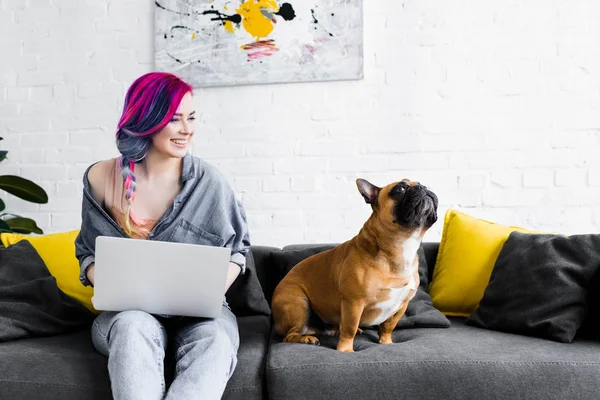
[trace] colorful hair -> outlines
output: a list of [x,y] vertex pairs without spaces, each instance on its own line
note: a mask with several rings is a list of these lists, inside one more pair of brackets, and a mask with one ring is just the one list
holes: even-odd
[[151,137],[162,130],[170,121],[175,113],[182,99],[186,93],[193,93],[192,87],[174,74],[162,72],[152,72],[141,76],[132,83],[126,94],[122,116],[119,121],[116,136],[117,147],[122,156],[121,161],[122,176],[125,182],[125,195],[128,205],[125,221],[126,228],[128,235],[133,231],[130,221],[132,210],[132,203],[135,197],[135,184],[134,165],[145,158],[152,145]]

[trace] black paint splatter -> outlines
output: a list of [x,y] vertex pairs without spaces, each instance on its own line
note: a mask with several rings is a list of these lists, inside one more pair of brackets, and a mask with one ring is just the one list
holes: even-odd
[[293,20],[296,16],[295,12],[291,4],[289,3],[283,3],[280,8],[276,15],[280,15],[284,20],[288,21]]
[[215,10],[207,10],[202,12],[203,15],[211,14],[215,14],[217,16],[213,18],[210,19],[213,21],[223,21],[223,23],[226,21],[230,21],[237,24],[241,23],[241,15],[237,14],[231,15],[232,16],[227,15]]
[[[191,28],[181,25],[175,25],[171,27],[170,32],[170,37],[172,38],[174,37],[173,32],[175,30],[181,29],[186,30],[199,34],[200,32]],[[176,57],[172,55],[167,51],[166,54],[177,62],[183,64],[181,60]],[[165,38],[167,38],[167,36],[165,33]]]
[[180,25],[175,25],[170,28],[171,33],[171,37],[173,37],[173,30],[180,29],[187,30],[197,34],[201,33],[200,32],[194,29],[190,28],[186,26]]
[[172,10],[165,7],[158,3],[160,2],[156,1],[155,2],[156,6],[167,11],[169,11],[180,15],[191,16],[191,14],[189,13],[184,13]]
[[177,62],[181,64],[183,64],[183,62],[179,59],[175,57],[174,56],[167,52],[167,54]]
[[[319,22],[316,17],[314,9],[311,9],[311,14],[313,21],[312,21],[315,25],[319,24]],[[321,27],[330,37],[331,37],[335,36],[330,32]],[[317,27],[317,26],[315,26],[314,28],[316,31]],[[333,16],[333,12],[331,15]]]
[[[214,16],[210,21],[221,21],[224,26],[226,21],[230,21],[236,24],[240,24],[242,20],[242,16],[238,14],[228,15],[220,12],[214,9],[214,5],[209,6],[211,9],[200,12],[195,10],[193,14],[189,13],[185,13],[170,9],[162,5],[157,1],[155,1],[156,6],[164,10],[180,15],[188,16],[197,15],[206,15],[213,14]],[[290,3],[283,3],[280,7],[279,11],[275,14],[280,16],[287,21],[293,20],[296,16],[295,11]],[[313,15],[314,23],[318,22]],[[314,13],[314,10],[310,10]]]

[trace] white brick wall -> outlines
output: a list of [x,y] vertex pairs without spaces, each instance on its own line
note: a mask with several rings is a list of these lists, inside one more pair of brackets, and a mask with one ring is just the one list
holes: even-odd
[[[194,153],[215,163],[227,176],[246,206],[254,243],[279,246],[295,242],[343,241],[355,235],[370,212],[356,188],[355,179],[360,176],[381,185],[406,177],[431,185],[440,198],[440,220],[425,238],[438,241],[446,208],[455,207],[486,219],[564,233],[597,232],[600,227],[600,29],[600,3],[595,0],[504,0],[447,2],[427,0],[365,0],[365,79],[361,81],[252,86],[198,90],[196,102],[201,114]],[[97,159],[116,156],[113,135],[126,88],[137,76],[153,69],[153,2],[138,0],[0,0],[0,125],[1,147],[10,151],[8,160],[0,165],[1,174],[15,173],[38,181],[50,194],[50,203],[39,207],[5,195],[9,210],[33,217],[47,233],[78,228],[80,219],[81,176],[86,167]]]

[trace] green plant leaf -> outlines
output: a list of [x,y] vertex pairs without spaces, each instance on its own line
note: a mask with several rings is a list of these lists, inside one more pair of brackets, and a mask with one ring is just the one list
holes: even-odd
[[6,159],[7,157],[7,155],[8,151],[0,151],[0,162]]
[[9,227],[13,232],[27,234],[32,233],[43,234],[43,232],[37,225],[35,221],[29,218],[19,217],[15,218],[8,219],[4,221]]
[[12,194],[24,200],[35,203],[44,204],[48,202],[48,197],[46,192],[40,186],[29,180],[15,175],[4,175],[0,177],[0,189]]
[[0,218],[5,219],[3,220],[7,219],[3,217],[7,216],[20,217],[22,216],[15,214],[6,212],[1,214],[0,213]]
[[5,204],[3,200],[1,198],[0,201],[0,211],[3,211],[5,208]]

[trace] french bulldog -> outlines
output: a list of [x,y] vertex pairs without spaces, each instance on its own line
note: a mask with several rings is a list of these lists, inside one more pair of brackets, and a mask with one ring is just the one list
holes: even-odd
[[[362,332],[361,328],[378,327],[379,343],[392,344],[392,331],[404,314],[420,283],[418,268],[419,262],[417,253],[425,233],[437,220],[438,197],[421,183],[405,179],[380,187],[376,186],[364,179],[356,179],[358,190],[366,202],[373,209],[371,215],[355,237],[333,248],[311,256],[296,264],[277,286],[272,297],[272,313],[277,334],[283,337],[283,341],[311,344],[319,344],[317,333],[338,335],[337,350],[352,353],[355,335]],[[317,331],[309,323],[312,312],[326,324],[334,328],[329,331]]]

